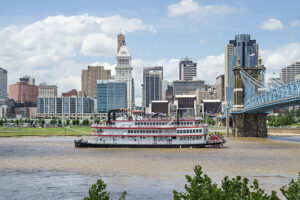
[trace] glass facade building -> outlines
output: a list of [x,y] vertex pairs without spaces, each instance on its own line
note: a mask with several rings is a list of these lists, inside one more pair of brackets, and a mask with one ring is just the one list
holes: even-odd
[[127,86],[125,82],[116,82],[111,80],[105,81],[107,80],[101,80],[97,81],[97,113],[106,113],[110,110],[124,108],[128,107],[127,106]]
[[143,90],[143,108],[149,107],[149,104],[154,100],[162,100],[162,89],[163,71],[163,67],[161,66],[155,66],[153,67],[145,67],[143,70],[143,82],[142,86]]
[[7,86],[7,70],[6,70],[2,68],[0,68],[0,102],[4,102],[7,98],[8,97],[7,88],[8,84]]
[[256,44],[256,40],[251,40],[249,34],[240,34],[235,36],[235,40],[230,40],[228,45],[226,46],[232,48],[225,48],[225,52],[227,50],[229,51],[224,53],[229,58],[225,58],[225,80],[227,76],[228,78],[228,84],[226,80],[225,88],[226,100],[228,104],[232,104],[233,102],[234,77],[233,68],[235,65],[238,57],[240,61],[240,65],[243,67],[255,67],[257,64],[258,54],[259,50],[258,48],[258,44]]

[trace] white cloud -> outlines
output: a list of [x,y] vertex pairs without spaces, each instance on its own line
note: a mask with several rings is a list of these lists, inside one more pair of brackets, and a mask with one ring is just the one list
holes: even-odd
[[209,43],[209,40],[201,39],[199,41],[201,45],[204,45]]
[[82,43],[82,47],[80,51],[83,55],[92,56],[109,56],[114,55],[115,51],[116,53],[116,49],[115,47],[117,42],[116,39],[111,38],[102,33],[96,33],[94,34],[90,34],[86,37],[84,39]]
[[299,61],[300,59],[300,43],[290,43],[290,44],[282,46],[279,47],[273,50],[265,50],[261,51],[261,55],[262,59],[263,62],[266,67],[268,76],[273,73],[279,73],[282,68],[285,67],[291,63],[295,61]]
[[[87,67],[88,63],[78,61],[83,56],[109,56],[114,57],[116,53],[116,35],[121,31],[126,34],[138,31],[149,31],[155,33],[156,31],[153,26],[144,24],[140,19],[132,18],[127,18],[117,15],[106,17],[97,17],[86,15],[67,16],[59,15],[46,18],[40,21],[22,26],[9,26],[0,28],[0,66],[8,70],[8,78],[9,84],[16,82],[23,75],[28,74],[36,78],[37,82],[57,83],[60,91],[65,91],[74,88],[80,89],[80,82],[81,70]],[[108,63],[100,63],[112,67]]]
[[190,17],[202,17],[210,15],[217,15],[230,14],[236,12],[236,9],[230,6],[226,5],[211,5],[203,6],[193,0],[183,0],[178,3],[169,5],[167,9],[168,9],[168,13],[169,17],[187,16]]
[[216,79],[217,76],[223,74],[224,74],[224,54],[220,54],[222,55],[215,56],[211,55],[206,57],[205,58],[198,61],[197,62],[198,78],[202,80],[205,80],[206,83],[211,84],[215,83]]
[[300,26],[300,20],[295,20],[290,22],[290,26],[295,27]]
[[279,30],[284,28],[284,27],[281,21],[277,19],[271,18],[263,22],[262,26],[261,24],[261,29],[266,30]]

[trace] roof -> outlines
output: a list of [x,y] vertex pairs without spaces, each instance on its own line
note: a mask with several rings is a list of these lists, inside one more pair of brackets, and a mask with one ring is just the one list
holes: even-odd
[[126,46],[124,45],[122,45],[119,50],[117,54],[117,57],[130,57],[130,55]]

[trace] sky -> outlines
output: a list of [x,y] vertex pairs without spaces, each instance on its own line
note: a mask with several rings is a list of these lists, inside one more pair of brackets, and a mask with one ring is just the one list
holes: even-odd
[[57,85],[60,93],[73,89],[81,90],[81,70],[86,69],[88,65],[102,65],[114,72],[114,67],[116,63],[117,34],[121,32],[125,35],[126,43],[132,58],[133,75],[135,79],[136,104],[141,106],[141,99],[142,68],[159,65],[164,67],[164,79],[171,81],[178,80],[178,68],[179,60],[187,56],[198,64],[198,78],[209,84],[215,83],[216,76],[224,73],[224,46],[238,34],[249,34],[259,45],[260,54],[264,65],[267,69],[267,79],[273,73],[279,73],[280,69],[296,61],[300,61],[300,1],[268,0],[263,1],[255,0],[248,1],[240,0],[217,1],[213,0],[154,0],[150,1],[134,0],[112,0],[108,1],[92,0],[53,0],[49,1],[31,0],[22,1],[12,0],[8,1],[0,0],[0,67],[8,70],[8,84],[16,83],[22,75],[29,75],[35,78],[37,84],[44,82]]

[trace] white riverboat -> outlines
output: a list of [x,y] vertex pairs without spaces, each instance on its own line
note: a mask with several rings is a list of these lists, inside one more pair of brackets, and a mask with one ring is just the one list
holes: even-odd
[[90,139],[86,141],[82,140],[75,140],[75,147],[93,147],[112,148],[116,147],[123,148],[199,148],[209,146],[220,146],[226,142],[223,137],[217,134],[208,135],[208,128],[206,124],[197,124],[194,119],[183,119],[178,121],[170,119],[144,119],[140,120],[118,120],[112,121],[110,125],[104,125],[92,124],[92,131]]

